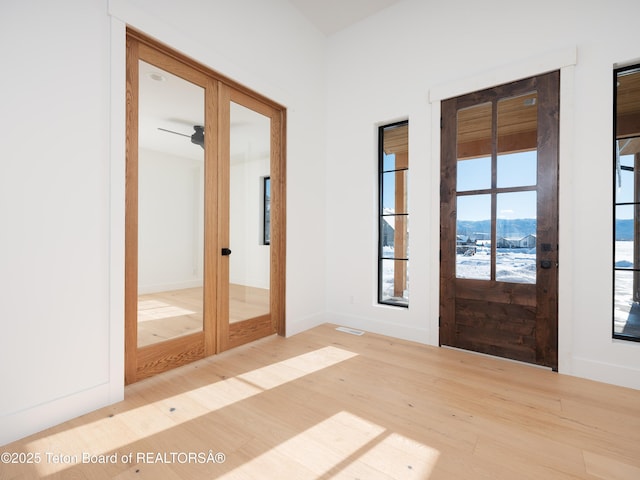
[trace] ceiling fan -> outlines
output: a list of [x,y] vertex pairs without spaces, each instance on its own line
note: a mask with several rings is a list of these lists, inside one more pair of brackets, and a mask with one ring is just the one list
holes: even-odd
[[192,143],[201,146],[204,150],[204,127],[199,125],[193,125],[194,133],[190,135],[158,127],[158,130],[190,138]]

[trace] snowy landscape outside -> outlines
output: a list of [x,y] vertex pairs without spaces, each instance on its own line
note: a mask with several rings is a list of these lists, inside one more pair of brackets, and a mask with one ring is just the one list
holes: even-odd
[[[381,287],[382,298],[386,301],[391,301],[400,305],[408,305],[409,299],[409,262],[406,260],[393,260],[394,250],[393,246],[383,246],[383,251]],[[403,292],[402,297],[395,296],[394,291],[395,285],[394,280],[395,276],[395,266],[397,262],[406,262],[406,288]]]
[[[500,281],[518,283],[536,283],[536,249],[512,248],[496,248],[496,279]],[[456,254],[456,278],[490,279],[491,257],[491,248],[490,241],[478,242],[475,255]]]
[[618,159],[618,166],[616,178],[615,238],[613,327],[614,333],[619,334],[640,337],[640,306],[637,301],[640,295],[636,295],[634,302],[634,288],[638,288],[639,279],[634,283],[634,275],[639,275],[633,271],[634,265],[634,240],[636,233],[636,184],[636,174],[634,170],[635,162],[634,155],[621,155]]
[[[615,270],[614,295],[614,332],[620,334],[640,334],[640,327],[632,325],[631,318],[632,311],[637,316],[634,306],[637,306],[633,299],[633,283],[634,271],[627,271]],[[631,268],[633,265],[633,241],[616,241],[615,258],[615,268]]]

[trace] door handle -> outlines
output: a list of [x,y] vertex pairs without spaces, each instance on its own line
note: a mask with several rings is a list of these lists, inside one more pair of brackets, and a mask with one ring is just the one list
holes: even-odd
[[542,269],[550,269],[552,266],[552,262],[549,260],[542,260],[540,263],[540,265]]
[[231,249],[225,247],[221,249],[221,253],[223,256],[227,256],[231,254],[232,253]]

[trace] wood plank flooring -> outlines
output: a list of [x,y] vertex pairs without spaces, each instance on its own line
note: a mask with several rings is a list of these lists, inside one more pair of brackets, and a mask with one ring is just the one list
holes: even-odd
[[[141,347],[201,331],[203,326],[203,292],[202,287],[191,288],[138,295],[138,346]],[[265,289],[235,284],[229,284],[229,324],[268,314],[270,310],[269,301],[269,289]]]
[[359,337],[336,331],[334,325],[324,325],[287,339],[272,336],[126,387],[126,400],[3,447],[0,451],[41,457],[40,464],[0,464],[0,479],[237,479],[509,479],[630,479],[640,480],[640,391],[570,377],[539,368],[448,349],[441,349],[367,333]]
[[183,289],[138,295],[138,346],[141,347],[201,331],[203,327],[203,291],[201,287]]

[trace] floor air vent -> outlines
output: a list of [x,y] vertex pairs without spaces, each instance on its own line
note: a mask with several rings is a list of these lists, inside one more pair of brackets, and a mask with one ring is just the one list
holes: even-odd
[[364,331],[353,329],[345,327],[337,327],[336,330],[346,333],[354,335],[360,336],[364,334]]

